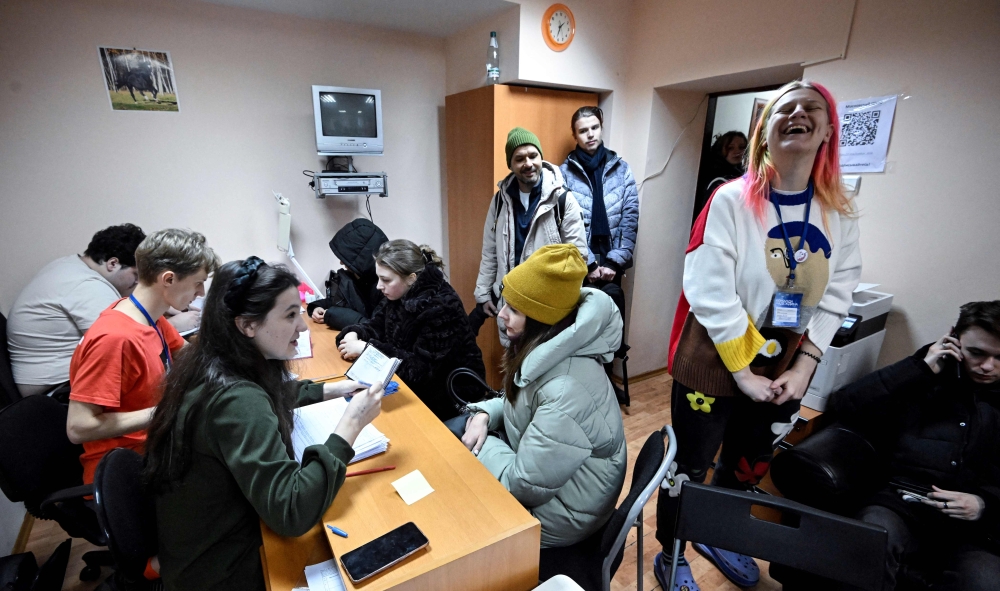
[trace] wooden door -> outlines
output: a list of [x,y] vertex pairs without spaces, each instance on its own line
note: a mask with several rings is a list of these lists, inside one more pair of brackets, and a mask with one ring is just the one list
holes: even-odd
[[[510,173],[505,160],[505,145],[508,132],[514,127],[524,127],[537,135],[542,145],[543,159],[557,166],[561,165],[567,155],[575,146],[570,125],[572,114],[581,106],[597,106],[598,95],[590,93],[501,85],[494,85],[446,97],[446,148],[448,195],[449,259],[449,279],[469,311],[476,305],[473,296],[482,250],[483,228],[496,185]],[[487,381],[495,388],[499,388],[501,381],[499,368],[504,349],[500,343],[495,320],[491,319],[482,327],[477,341],[483,353],[487,371]]]

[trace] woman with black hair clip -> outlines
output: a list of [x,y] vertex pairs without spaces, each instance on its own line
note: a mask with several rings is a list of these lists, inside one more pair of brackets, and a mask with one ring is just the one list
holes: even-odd
[[287,361],[295,355],[297,336],[307,328],[301,314],[297,277],[284,267],[267,265],[257,257],[226,263],[216,274],[205,303],[199,338],[180,355],[166,378],[164,392],[148,430],[145,476],[155,498],[159,544],[158,557],[166,590],[264,590],[265,583],[259,555],[261,519],[280,536],[300,536],[317,524],[343,484],[347,465],[354,454],[351,446],[363,428],[381,412],[381,384],[357,393],[325,444],[306,447],[301,465],[294,458],[291,445],[293,408],[357,392],[364,386],[352,381],[319,384],[292,380]]

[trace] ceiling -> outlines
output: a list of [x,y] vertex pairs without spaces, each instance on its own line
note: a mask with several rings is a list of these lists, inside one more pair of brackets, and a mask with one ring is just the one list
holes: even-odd
[[504,0],[202,0],[213,4],[260,10],[314,19],[334,20],[445,38],[489,17],[518,4]]

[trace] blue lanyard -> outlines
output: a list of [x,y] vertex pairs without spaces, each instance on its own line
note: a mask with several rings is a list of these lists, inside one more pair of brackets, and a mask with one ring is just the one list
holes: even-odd
[[165,356],[165,367],[169,372],[172,362],[171,354],[164,337],[157,325],[146,310],[136,298],[130,294],[129,299],[142,314],[154,330],[159,338],[161,342]]
[[787,257],[790,271],[788,278],[790,284],[794,284],[797,262],[794,255],[797,250],[801,250],[806,245],[806,235],[808,231],[811,206],[813,194],[813,184],[810,180],[806,193],[806,209],[800,239],[797,249],[793,250],[788,232],[785,224],[782,218],[779,203],[772,187],[771,191],[770,198],[776,210],[779,223],[781,227],[786,248]]

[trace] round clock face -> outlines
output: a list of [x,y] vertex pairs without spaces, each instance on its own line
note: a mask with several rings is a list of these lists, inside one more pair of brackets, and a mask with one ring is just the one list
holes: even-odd
[[575,20],[572,12],[566,5],[558,3],[550,6],[543,15],[542,24],[542,30],[544,41],[551,50],[561,52],[569,46],[575,36]]
[[549,19],[549,33],[553,40],[559,44],[564,44],[569,40],[572,29],[569,16],[564,10],[556,10]]

